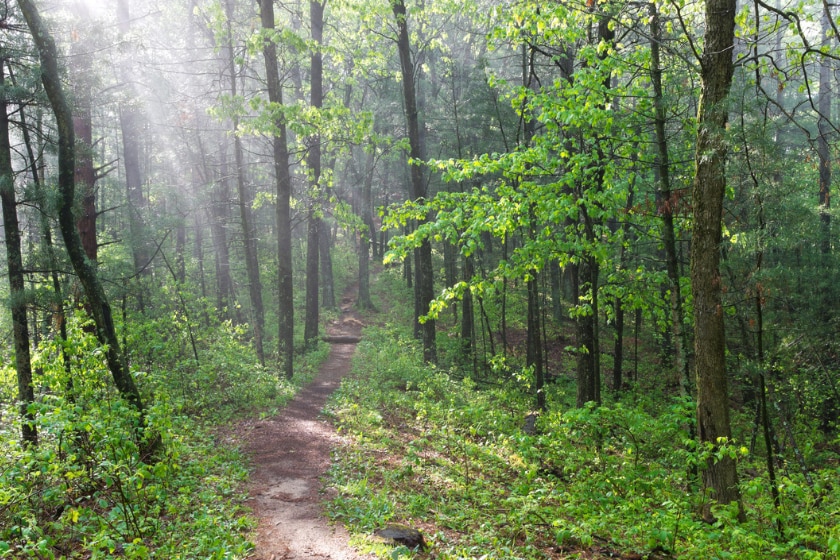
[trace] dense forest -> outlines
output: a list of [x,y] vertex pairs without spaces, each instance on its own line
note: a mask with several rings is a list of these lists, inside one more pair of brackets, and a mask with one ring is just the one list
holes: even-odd
[[[3,0],[0,6],[0,173],[3,232],[0,298],[0,558],[253,558],[255,519],[246,504],[249,463],[233,428],[243,419],[273,417],[313,377],[331,349],[326,326],[338,317],[344,293],[366,325],[352,369],[323,412],[344,437],[324,479],[329,519],[348,528],[358,549],[385,558],[840,558],[840,245],[831,200],[840,142],[840,7],[827,0],[484,1]],[[422,529],[429,547],[385,547],[368,536],[391,521]]]

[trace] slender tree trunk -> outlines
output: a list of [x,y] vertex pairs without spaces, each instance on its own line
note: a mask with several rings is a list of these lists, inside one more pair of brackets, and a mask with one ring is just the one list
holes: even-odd
[[[252,326],[254,333],[254,346],[260,364],[265,365],[264,339],[265,319],[257,244],[257,235],[252,212],[252,197],[251,190],[247,184],[244,157],[241,138],[237,133],[239,122],[238,116],[234,115],[231,121],[232,134],[233,138],[239,213],[243,235],[243,241],[247,274],[249,282],[249,292],[252,311]],[[227,53],[227,69],[229,76],[230,93],[234,98],[238,95],[237,72],[233,43],[232,27],[233,9],[233,0],[225,0],[227,35],[226,49]]]
[[[304,337],[306,346],[312,346],[317,343],[319,326],[319,297],[320,231],[323,225],[320,206],[322,197],[320,193],[321,158],[321,133],[315,133],[309,140],[307,163],[310,176],[310,203],[307,220],[306,295],[306,307]],[[321,49],[323,34],[323,21],[324,5],[316,0],[310,0],[310,20],[313,49],[310,60],[310,106],[317,111],[322,107],[323,91],[323,69]]]
[[[722,236],[723,199],[726,185],[725,164],[728,149],[725,133],[728,117],[727,99],[733,77],[733,52],[736,0],[705,0],[706,25],[704,50],[701,62],[702,93],[698,116],[698,128],[695,163],[696,168],[692,191],[694,217],[691,250],[691,274],[695,316],[695,371],[697,383],[697,405],[698,431],[701,444],[717,449],[722,441],[731,441],[728,388],[725,357],[724,313],[722,303],[720,264],[720,247]],[[712,499],[724,504],[740,501],[736,463],[726,455],[719,460],[709,459],[702,473],[703,484]],[[708,520],[714,519],[708,503],[704,508],[704,517]]]
[[333,243],[329,223],[322,219],[319,230],[321,287],[321,304],[324,309],[336,309],[336,304],[334,278],[331,252]]
[[[290,201],[291,197],[291,178],[289,166],[289,156],[285,121],[281,117],[275,122],[276,130],[273,140],[273,154],[277,199],[276,205],[278,236],[278,285],[279,301],[278,320],[279,324],[278,341],[279,356],[282,361],[282,370],[287,378],[291,379],[294,372],[294,324],[292,262],[291,223]],[[281,107],[283,102],[281,85],[279,75],[276,46],[270,39],[266,39],[263,44],[269,102]],[[262,29],[274,31],[274,13],[273,0],[260,0],[260,12]]]
[[12,156],[10,140],[10,128],[5,83],[5,60],[0,58],[0,200],[4,227],[13,332],[15,365],[18,384],[18,400],[21,417],[21,438],[24,445],[37,445],[38,437],[34,412],[29,408],[34,402],[34,389],[31,364],[29,332],[20,234],[15,193],[15,176],[12,164]]
[[[227,233],[229,221],[228,208],[230,201],[230,195],[227,177],[227,164],[223,145],[220,145],[220,160],[221,176],[217,177],[209,167],[207,162],[203,160],[201,171],[198,175],[202,177],[205,183],[209,183],[211,190],[208,216],[213,247],[216,281],[217,308],[224,317],[238,320],[238,314],[235,310],[236,306],[233,283],[231,275],[230,259]],[[203,154],[204,150],[199,141],[199,148]]]
[[662,71],[660,61],[660,44],[662,40],[658,9],[655,2],[651,2],[649,6],[651,38],[651,80],[654,94],[655,130],[657,149],[656,164],[658,171],[658,188],[659,210],[662,220],[663,243],[666,257],[666,266],[669,282],[672,340],[674,356],[674,365],[683,396],[691,393],[690,375],[685,354],[688,343],[686,330],[683,325],[684,314],[680,286],[680,279],[673,213],[675,209],[675,201],[672,197],[669,157],[665,127],[666,117],[662,86]]
[[[129,370],[124,362],[109,303],[95,269],[87,259],[82,246],[73,211],[75,188],[74,173],[75,169],[74,136],[72,116],[62,89],[55,43],[43,22],[33,0],[19,0],[19,5],[30,30],[39,53],[43,85],[56,119],[58,134],[58,215],[60,227],[70,261],[82,285],[96,325],[97,338],[106,349],[106,359],[116,386],[121,395],[138,412],[139,428],[137,436],[141,436],[146,424],[145,410],[140,393]],[[141,442],[141,453],[145,455],[154,453],[162,443],[158,434],[147,434],[145,441]]]
[[[414,63],[411,57],[406,10],[404,0],[393,0],[391,4],[398,30],[397,44],[399,53],[406,117],[410,147],[410,158],[414,161],[423,161],[425,157],[422,148],[422,141],[416,97]],[[416,283],[417,299],[419,306],[417,310],[418,316],[414,319],[419,322],[419,316],[426,315],[429,311],[430,304],[434,297],[433,272],[430,241],[425,239],[416,251]],[[421,325],[424,361],[432,363],[437,362],[435,320],[428,318]],[[412,200],[425,199],[427,195],[422,166],[415,163],[410,164],[411,180],[410,196]]]
[[371,196],[375,165],[375,146],[371,146],[371,152],[367,154],[367,159],[363,181],[360,214],[365,227],[361,230],[359,252],[359,267],[358,271],[359,286],[357,302],[357,306],[362,309],[372,309],[373,305],[370,294],[370,280],[369,269],[371,242],[370,242],[374,226],[373,221]]
[[472,282],[474,274],[474,265],[472,256],[464,256],[463,279],[468,285],[462,300],[461,338],[462,348],[465,353],[470,357],[474,352],[474,345],[475,329],[473,296],[472,291],[469,286]]

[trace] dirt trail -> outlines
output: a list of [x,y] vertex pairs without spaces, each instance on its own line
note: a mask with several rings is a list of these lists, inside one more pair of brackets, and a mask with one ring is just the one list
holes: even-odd
[[[347,546],[348,536],[344,528],[329,526],[322,510],[321,479],[330,464],[330,449],[337,444],[338,438],[332,426],[319,415],[330,394],[338,388],[341,378],[348,373],[356,345],[351,343],[332,344],[330,354],[314,381],[304,388],[277,417],[250,423],[240,431],[245,450],[252,459],[253,469],[250,491],[250,504],[259,520],[254,552],[248,558],[252,560],[287,560],[310,559],[355,560],[364,558]],[[327,335],[348,340],[360,336],[362,323],[352,310],[352,297],[345,296],[341,303],[341,319],[328,326]]]

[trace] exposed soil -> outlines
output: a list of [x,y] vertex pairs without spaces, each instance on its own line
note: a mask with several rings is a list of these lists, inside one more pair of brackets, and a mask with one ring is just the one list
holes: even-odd
[[332,426],[320,414],[330,394],[338,388],[341,378],[349,372],[351,360],[356,348],[355,342],[360,337],[362,324],[352,307],[353,298],[348,293],[341,302],[341,318],[328,326],[326,339],[344,341],[332,344],[330,355],[315,379],[296,396],[278,416],[241,425],[238,431],[245,450],[252,460],[253,469],[250,488],[250,505],[259,521],[254,552],[248,557],[253,560],[282,560],[313,559],[354,560],[363,558],[348,546],[348,536],[342,527],[331,526],[324,515],[322,507],[321,479],[329,466],[331,449],[340,442]]

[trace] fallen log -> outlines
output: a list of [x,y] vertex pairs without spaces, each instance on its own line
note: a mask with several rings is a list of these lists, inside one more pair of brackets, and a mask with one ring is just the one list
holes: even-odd
[[361,341],[361,337],[357,336],[343,335],[334,335],[332,336],[328,335],[321,338],[325,342],[333,344],[355,344]]

